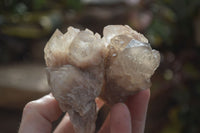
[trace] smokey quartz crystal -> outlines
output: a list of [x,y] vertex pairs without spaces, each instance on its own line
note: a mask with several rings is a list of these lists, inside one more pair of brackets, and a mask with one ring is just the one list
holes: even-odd
[[144,89],[150,88],[151,84],[150,79],[160,62],[160,55],[158,51],[152,49],[146,38],[141,34],[135,31],[127,25],[109,25],[104,28],[102,38],[98,33],[94,33],[88,29],[81,31],[72,27],[69,27],[67,32],[64,34],[57,29],[46,45],[44,50],[45,54],[45,59],[47,66],[47,72],[48,82],[53,95],[58,102],[63,112],[68,112],[72,123],[76,132],[79,133],[94,133],[95,129],[95,124],[97,113],[95,99],[98,97],[104,100],[106,104],[111,106],[116,103],[125,101],[128,96]]

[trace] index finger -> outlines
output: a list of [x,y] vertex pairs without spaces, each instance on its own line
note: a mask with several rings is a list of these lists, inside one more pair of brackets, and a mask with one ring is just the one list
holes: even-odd
[[39,99],[28,103],[25,107],[23,111],[22,121],[21,122],[19,130],[19,133],[41,133],[50,133],[52,129],[52,122],[58,119],[62,112],[60,108],[59,107],[58,103],[52,95],[47,95]]

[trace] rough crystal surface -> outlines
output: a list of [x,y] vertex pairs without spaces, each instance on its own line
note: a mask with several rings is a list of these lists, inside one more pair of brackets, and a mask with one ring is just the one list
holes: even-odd
[[45,54],[45,59],[47,66],[48,81],[54,96],[58,101],[61,108],[64,112],[68,112],[73,125],[77,133],[93,133],[95,129],[95,122],[97,115],[95,98],[100,97],[109,105],[113,105],[115,103],[126,100],[127,96],[131,95],[140,90],[149,88],[151,85],[150,79],[160,62],[160,55],[158,51],[152,49],[146,38],[141,34],[135,31],[126,25],[109,25],[104,28],[102,37],[97,33],[95,34],[91,31],[87,29],[83,31],[70,27],[68,28],[68,32],[64,34],[57,29],[47,44],[44,50]]
[[47,67],[48,82],[51,88],[52,93],[58,102],[63,112],[68,112],[73,125],[77,133],[93,133],[95,129],[96,109],[95,98],[99,96],[101,89],[103,85],[103,53],[105,49],[99,34],[93,34],[93,32],[87,29],[85,31],[81,31],[75,28],[69,27],[67,33],[63,34],[57,29],[48,42],[44,50]]
[[95,98],[99,95],[100,91],[101,90],[96,88],[101,88],[101,83],[100,85],[97,79],[91,77],[90,73],[81,71],[81,70],[71,65],[65,65],[59,68],[47,69],[49,83],[52,89],[52,92],[55,98],[59,101],[60,107],[64,112],[68,112],[70,116],[71,120],[74,125],[76,132],[81,133],[90,133],[94,132],[95,128],[96,113],[96,109]]

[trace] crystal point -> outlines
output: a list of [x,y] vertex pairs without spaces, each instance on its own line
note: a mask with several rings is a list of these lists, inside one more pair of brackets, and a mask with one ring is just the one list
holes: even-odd
[[102,38],[98,33],[94,33],[88,29],[81,31],[70,26],[67,33],[63,34],[58,30],[56,30],[44,49],[45,55],[45,59],[47,66],[47,72],[48,80],[52,93],[58,102],[62,111],[69,113],[70,119],[77,133],[94,133],[95,129],[95,124],[97,113],[95,100],[98,96],[105,101],[105,103],[111,106],[116,103],[125,101],[128,96],[134,94],[140,90],[150,88],[151,84],[150,79],[160,62],[160,55],[158,51],[152,49],[146,38],[141,34],[135,31],[127,25],[109,25],[104,28]]

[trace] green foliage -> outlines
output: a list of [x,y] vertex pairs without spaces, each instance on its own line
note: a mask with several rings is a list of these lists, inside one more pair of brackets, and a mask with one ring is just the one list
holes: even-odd
[[1,0],[0,3],[0,12],[3,13],[8,13],[23,14],[27,12],[42,11],[48,9],[52,10],[53,9],[58,8],[62,9],[65,8],[69,9],[80,10],[82,8],[82,4],[81,4],[80,0],[56,0],[58,1],[50,0]]
[[32,3],[33,9],[35,10],[39,10],[44,8],[48,1],[46,0],[33,0]]
[[169,124],[165,127],[161,133],[181,133],[181,129],[182,127],[181,122],[180,122],[178,117],[179,109],[178,108],[175,108],[171,109],[168,115],[169,116],[170,124]]
[[174,45],[182,45],[181,47],[188,44],[187,42],[174,43],[177,38],[184,38],[185,40],[189,40],[194,37],[193,24],[193,19],[197,13],[197,12],[200,7],[200,1],[198,0],[157,0],[156,2],[151,4],[151,9],[154,15],[154,18],[152,23],[146,33],[149,38],[151,43],[156,46],[165,45],[164,47],[167,47],[171,49],[178,49],[176,48],[181,46],[173,46]]
[[80,0],[66,0],[68,1],[64,0],[65,4],[66,2],[66,7],[70,9],[79,10],[83,9],[82,8],[82,5]]
[[[195,41],[194,22],[195,18],[200,10],[200,0],[157,0],[151,4],[151,10],[153,14],[153,20],[146,32],[147,36],[150,40],[151,44],[159,48],[165,57],[165,52],[172,52],[175,56],[176,59],[173,63],[169,62],[165,59],[162,61],[168,66],[161,66],[166,70],[170,69],[173,73],[173,82],[168,83],[172,86],[170,89],[173,89],[173,103],[168,114],[169,122],[165,126],[162,131],[162,133],[200,133],[200,113],[199,115],[200,109],[200,81],[199,83],[200,75],[200,63],[199,65],[200,52],[199,45],[197,45]],[[175,75],[176,76],[181,79],[176,79]],[[171,65],[174,63],[174,66]]]
[[[147,36],[150,40],[154,46],[158,46],[164,43],[169,44],[167,45],[172,45],[173,29],[171,25],[159,18],[155,18],[152,23],[148,30],[147,35]],[[170,38],[172,39],[169,39]]]

